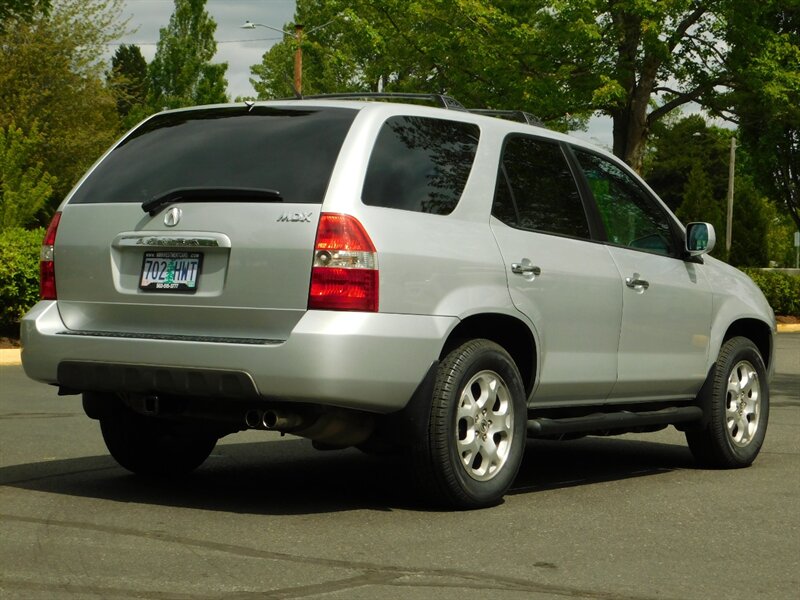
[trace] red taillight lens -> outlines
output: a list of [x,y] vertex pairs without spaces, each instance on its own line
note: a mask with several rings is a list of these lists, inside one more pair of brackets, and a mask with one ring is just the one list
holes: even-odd
[[57,295],[55,278],[54,257],[54,246],[56,238],[58,226],[61,216],[61,212],[56,212],[48,228],[42,244],[40,255],[40,298],[44,300],[57,300]]
[[323,213],[320,218],[314,252],[314,256],[308,305],[309,309],[363,311],[378,312],[379,284],[376,250],[371,240],[359,221],[350,215]]

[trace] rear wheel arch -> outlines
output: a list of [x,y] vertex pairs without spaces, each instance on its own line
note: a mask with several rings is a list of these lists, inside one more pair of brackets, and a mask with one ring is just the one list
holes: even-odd
[[451,331],[440,354],[440,359],[444,358],[451,351],[466,341],[479,338],[493,341],[505,349],[514,361],[521,376],[526,395],[530,395],[535,383],[537,367],[537,353],[536,342],[529,327],[524,321],[509,315],[494,313],[484,313],[466,317]]

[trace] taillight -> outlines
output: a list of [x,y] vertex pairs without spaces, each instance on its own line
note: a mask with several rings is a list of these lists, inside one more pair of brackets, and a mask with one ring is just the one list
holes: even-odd
[[308,309],[378,312],[379,284],[376,250],[371,240],[359,221],[350,215],[323,213],[320,217],[315,246],[308,305]]
[[56,238],[58,226],[61,216],[61,212],[56,212],[53,217],[48,228],[42,244],[40,255],[40,297],[44,300],[57,300],[54,263],[54,246]]

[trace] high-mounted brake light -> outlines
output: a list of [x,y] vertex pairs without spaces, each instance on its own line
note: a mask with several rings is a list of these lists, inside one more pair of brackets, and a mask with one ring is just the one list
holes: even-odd
[[57,300],[57,295],[55,278],[54,257],[54,247],[57,231],[61,216],[61,212],[56,212],[53,217],[50,223],[43,241],[40,253],[40,298],[44,300]]
[[308,305],[309,309],[378,312],[379,282],[376,251],[374,245],[360,222],[351,215],[324,213],[320,216],[315,246]]

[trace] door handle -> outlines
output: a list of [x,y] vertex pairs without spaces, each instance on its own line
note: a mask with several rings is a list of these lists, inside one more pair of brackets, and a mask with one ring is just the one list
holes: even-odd
[[625,280],[627,287],[640,290],[645,290],[649,288],[649,282],[640,278],[640,274],[634,273],[632,277],[627,277]]
[[511,268],[512,273],[520,275],[531,275],[538,276],[542,273],[540,267],[529,264],[517,263],[512,263]]

